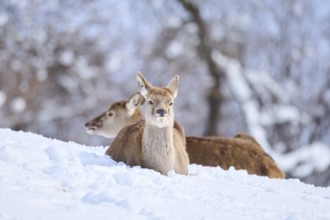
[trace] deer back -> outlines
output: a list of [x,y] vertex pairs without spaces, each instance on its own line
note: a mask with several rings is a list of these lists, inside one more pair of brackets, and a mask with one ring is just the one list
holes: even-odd
[[285,178],[285,175],[277,165],[275,161],[268,155],[252,137],[245,134],[239,134],[233,138],[211,137],[186,137],[187,145],[187,151],[189,156],[190,162],[206,166],[219,166],[227,171],[232,165],[236,169],[244,169],[250,174],[256,174],[262,176],[267,176],[271,178]]

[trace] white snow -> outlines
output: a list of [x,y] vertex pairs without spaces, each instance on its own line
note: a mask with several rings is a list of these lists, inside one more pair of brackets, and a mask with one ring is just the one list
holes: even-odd
[[5,93],[0,90],[0,108],[3,106],[6,101],[7,97]]
[[178,175],[171,171],[167,177],[151,170],[138,167],[129,167],[122,163],[117,163],[109,157],[104,155],[106,148],[100,147],[91,147],[49,139],[33,133],[16,132],[8,129],[0,129],[0,218],[5,220],[14,219],[114,219],[289,219],[330,219],[330,188],[317,187],[302,183],[297,179],[281,180],[249,175],[244,171],[236,171],[232,169],[225,171],[219,168],[204,167],[190,164],[188,176]]
[[[282,155],[271,147],[268,141],[266,132],[263,126],[278,123],[290,122],[293,129],[297,129],[299,124],[307,123],[310,119],[309,115],[301,111],[296,107],[290,104],[290,100],[287,98],[286,93],[270,76],[264,73],[255,71],[244,71],[241,65],[238,61],[225,56],[217,51],[213,51],[212,57],[216,63],[225,68],[228,82],[235,99],[240,102],[250,133],[260,142],[263,147],[277,162],[281,169],[299,178],[302,178],[312,174],[314,172],[323,172],[330,167],[330,154],[329,145],[322,143],[312,143],[307,146],[300,147],[288,153]],[[265,91],[271,91],[271,94],[278,99],[279,103],[271,105],[271,108],[261,110],[258,105],[257,101],[252,94],[252,89],[249,84],[256,90],[260,90],[260,94],[270,94]],[[285,149],[283,144],[278,143],[276,146],[283,145],[279,148]],[[296,128],[293,125],[297,125]]]
[[268,91],[273,95],[280,101],[284,103],[288,103],[289,102],[289,98],[287,92],[283,90],[283,88],[273,79],[272,79],[270,75],[266,73],[261,71],[251,70],[246,70],[246,76],[249,80],[249,82],[253,84],[253,87],[261,93],[267,94],[266,90],[267,91]]
[[74,55],[73,51],[69,50],[65,50],[59,55],[59,59],[60,63],[66,66],[72,65],[72,64],[74,61]]
[[166,50],[166,54],[169,58],[173,59],[178,56],[182,54],[184,52],[184,48],[183,48],[182,44],[179,43],[181,42],[173,41],[169,44],[169,45]]
[[25,110],[26,106],[26,102],[24,98],[21,97],[18,97],[14,98],[11,102],[11,109],[14,111],[12,112],[19,113]]
[[2,13],[0,15],[0,26],[2,26],[6,24],[7,24],[8,20],[8,16],[6,14]]
[[296,150],[286,154],[276,160],[280,163],[283,170],[291,170],[294,175],[298,177],[303,177],[307,174],[311,173],[315,171],[320,172],[324,172],[330,165],[330,150],[328,146],[322,143],[317,142],[310,145],[302,147]]
[[261,114],[259,110],[257,101],[253,99],[252,92],[247,83],[243,75],[243,70],[241,65],[238,61],[225,56],[218,51],[213,51],[212,56],[213,60],[220,66],[224,67],[226,71],[226,76],[233,95],[237,101],[241,104],[247,123],[249,129],[251,133],[259,142],[267,152],[276,158],[278,155],[275,151],[271,149],[270,145],[267,139],[265,130],[261,126],[259,115]]

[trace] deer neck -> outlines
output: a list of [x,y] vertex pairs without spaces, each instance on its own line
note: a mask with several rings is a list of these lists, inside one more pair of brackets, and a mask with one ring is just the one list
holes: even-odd
[[174,169],[174,160],[175,158],[173,140],[173,125],[167,126],[169,127],[159,128],[151,124],[146,123],[143,135],[143,155],[146,165],[151,167],[163,174],[166,175],[168,171]]
[[132,114],[130,119],[132,120],[130,121],[136,122],[142,119],[143,119],[142,112],[141,114],[141,110],[138,106],[138,108],[136,108],[133,114]]

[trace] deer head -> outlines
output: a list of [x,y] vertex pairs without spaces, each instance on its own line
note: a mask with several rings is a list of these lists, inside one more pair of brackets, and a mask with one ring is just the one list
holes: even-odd
[[143,95],[146,100],[147,105],[146,108],[145,119],[148,124],[153,125],[159,128],[170,127],[168,126],[173,126],[174,120],[173,102],[176,97],[178,91],[179,83],[179,75],[174,76],[170,82],[167,86],[162,88],[153,86],[151,83],[146,80],[142,73],[138,72],[137,71],[137,75],[138,89],[142,96]]
[[89,121],[85,124],[86,132],[90,134],[99,135],[109,138],[114,138],[122,128],[126,126],[134,123],[138,121],[142,118],[141,114],[140,107],[144,102],[144,97],[137,93],[131,97],[127,100],[116,102],[105,112],[93,119]]

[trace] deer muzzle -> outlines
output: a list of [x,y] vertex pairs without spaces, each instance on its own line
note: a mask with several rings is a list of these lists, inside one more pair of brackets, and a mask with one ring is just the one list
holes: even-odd
[[158,117],[165,117],[165,116],[167,113],[168,112],[164,109],[158,109],[156,112]]

